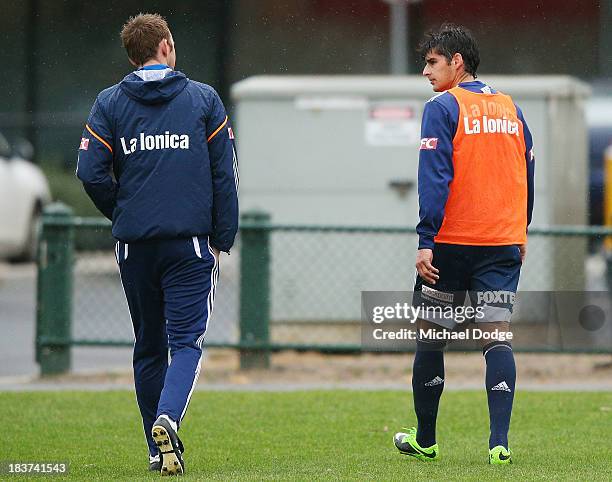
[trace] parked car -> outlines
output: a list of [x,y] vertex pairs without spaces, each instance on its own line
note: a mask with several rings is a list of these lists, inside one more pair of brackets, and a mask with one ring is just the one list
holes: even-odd
[[0,258],[18,261],[35,260],[37,250],[38,236],[40,229],[40,219],[44,205],[52,201],[48,183],[42,171],[27,159],[32,156],[32,147],[25,141],[20,141],[14,148],[9,144],[4,136],[0,132]]

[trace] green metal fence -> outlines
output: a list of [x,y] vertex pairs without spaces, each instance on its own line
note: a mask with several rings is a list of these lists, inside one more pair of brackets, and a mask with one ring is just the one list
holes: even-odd
[[[414,254],[417,244],[414,228],[394,227],[306,226],[272,224],[266,213],[252,212],[242,215],[239,237],[230,257],[223,255],[214,312],[210,321],[205,345],[211,347],[232,347],[241,350],[241,367],[267,367],[271,350],[287,349],[350,352],[361,352],[361,291],[411,291],[414,278]],[[133,346],[133,334],[127,305],[121,286],[114,256],[109,222],[105,218],[75,218],[67,207],[55,204],[45,210],[38,262],[36,355],[43,374],[64,372],[70,367],[70,346]],[[603,238],[612,235],[612,229],[597,227],[561,227],[530,230],[528,259],[522,269],[520,291],[584,290],[608,293],[606,259],[600,246]],[[515,348],[525,351],[565,351],[610,352],[610,323],[579,347],[556,339],[537,344],[528,342],[531,333],[551,338],[546,320],[518,320],[526,337]],[[415,348],[407,343],[406,351]]]

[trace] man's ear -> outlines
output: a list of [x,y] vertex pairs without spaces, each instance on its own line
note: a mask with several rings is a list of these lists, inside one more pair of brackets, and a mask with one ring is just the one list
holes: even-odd
[[458,53],[455,53],[452,58],[452,62],[454,66],[459,67],[463,66],[464,64],[462,54]]
[[158,49],[161,48],[161,52],[164,57],[167,57],[170,52],[172,52],[172,47],[168,40],[164,38],[160,42]]
[[132,60],[132,59],[128,57],[129,62],[135,67],[138,67],[138,64]]

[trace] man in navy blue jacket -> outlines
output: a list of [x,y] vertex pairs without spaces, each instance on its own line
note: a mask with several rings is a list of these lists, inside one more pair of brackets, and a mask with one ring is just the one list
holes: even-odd
[[[175,71],[176,53],[172,36],[165,20],[157,14],[141,14],[128,20],[120,34],[130,62],[137,68],[119,83],[101,92],[93,105],[79,147],[77,175],[94,204],[112,223],[112,232],[117,241],[115,252],[134,328],[135,340],[133,362],[136,393],[149,448],[150,468],[166,475],[184,473],[183,446],[177,434],[200,372],[203,340],[212,311],[219,272],[219,251],[229,252],[233,244],[238,225],[238,174],[233,132],[220,97],[210,86],[190,80],[181,72]],[[168,364],[168,347],[172,358]]]

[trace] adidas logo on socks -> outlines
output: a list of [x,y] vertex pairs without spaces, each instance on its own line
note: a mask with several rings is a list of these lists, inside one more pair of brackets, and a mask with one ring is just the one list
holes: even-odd
[[435,378],[430,381],[425,383],[425,386],[430,386],[428,387],[439,385],[443,383],[444,383],[444,379],[438,376],[435,377]]
[[490,390],[511,392],[511,390],[505,381],[503,381],[491,388],[492,389]]

